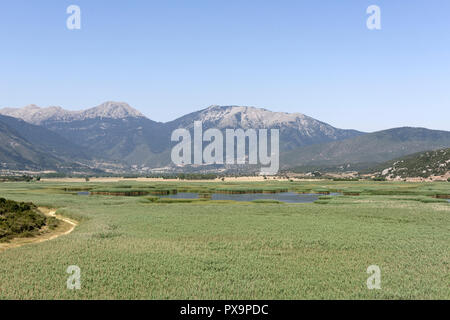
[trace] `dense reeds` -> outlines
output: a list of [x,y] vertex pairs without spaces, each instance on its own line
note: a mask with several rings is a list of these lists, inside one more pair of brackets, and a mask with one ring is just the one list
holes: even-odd
[[[127,182],[128,190],[182,190],[189,192],[214,193],[216,188],[263,189],[287,188],[292,192],[337,191],[361,191],[360,196],[322,196],[315,203],[289,204],[262,202],[244,202],[197,199],[163,199],[149,194],[141,197],[78,196],[62,188],[89,187],[108,190],[120,188],[121,183],[80,183],[22,182],[0,183],[0,195],[16,201],[31,201],[37,205],[58,208],[57,214],[78,220],[79,224],[71,234],[53,240],[4,251],[0,255],[0,299],[328,299],[449,299],[448,281],[449,205],[445,199],[433,198],[439,194],[449,194],[450,183],[364,182],[325,181],[309,181],[251,183],[193,182]],[[382,290],[367,290],[367,267],[372,264],[379,265],[382,271]],[[68,265],[78,265],[81,269],[81,290],[66,290]]]

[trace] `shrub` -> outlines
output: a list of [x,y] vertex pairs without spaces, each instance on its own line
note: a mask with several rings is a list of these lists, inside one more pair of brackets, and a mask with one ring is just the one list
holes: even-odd
[[38,233],[40,229],[46,225],[51,229],[55,229],[59,222],[54,218],[48,218],[37,210],[36,206],[31,203],[17,202],[0,198],[0,241],[7,240],[16,237],[25,237],[32,236]]
[[258,200],[254,200],[250,202],[254,203],[271,204],[285,204],[282,202],[277,200],[267,199],[256,199]]
[[330,194],[330,191],[328,189],[322,188],[318,188],[311,190],[314,192],[312,193],[323,194]]
[[191,203],[195,200],[193,199],[178,199],[164,198],[160,198],[156,201],[159,203]]
[[145,198],[151,202],[155,202],[158,201],[159,197],[147,197]]

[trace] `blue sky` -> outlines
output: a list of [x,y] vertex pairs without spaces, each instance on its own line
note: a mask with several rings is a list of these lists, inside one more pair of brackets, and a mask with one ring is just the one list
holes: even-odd
[[[0,107],[17,107],[33,103],[42,106],[57,105],[73,110],[88,108],[108,100],[125,101],[155,121],[166,121],[213,104],[226,105],[246,105],[262,107],[275,111],[300,112],[339,127],[371,131],[401,126],[419,126],[450,131],[450,2],[446,0],[344,0],[273,1],[235,0],[144,1],[64,0],[15,0],[0,2]],[[66,25],[66,9],[71,3],[81,7],[81,30],[67,30]],[[380,6],[382,29],[374,32],[366,28],[367,7],[373,4]]]

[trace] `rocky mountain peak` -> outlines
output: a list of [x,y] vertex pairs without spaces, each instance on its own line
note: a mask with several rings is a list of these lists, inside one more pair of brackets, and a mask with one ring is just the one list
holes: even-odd
[[144,117],[144,115],[124,102],[118,102],[108,101],[98,106],[84,111],[83,114],[84,118],[95,118],[97,117],[118,119],[130,117]]
[[268,127],[273,127],[301,122],[305,125],[305,120],[314,121],[314,120],[300,113],[295,113],[275,112],[262,108],[258,108],[250,106],[223,106],[213,105],[201,111],[200,110],[199,118],[203,121],[216,123],[219,127],[236,126],[241,126],[245,128],[255,127],[259,128]]
[[40,107],[34,104],[31,104],[26,106],[22,109],[29,110],[36,110],[41,109]]
[[21,119],[29,123],[40,125],[44,121],[50,119],[59,120],[63,120],[70,116],[70,112],[65,110],[60,107],[56,106],[46,107],[48,108],[42,108],[36,105],[32,104],[26,106],[22,108],[6,108],[0,109],[0,114],[17,118]]
[[59,121],[68,122],[78,120],[97,118],[108,118],[117,119],[133,117],[144,117],[144,115],[124,102],[116,102],[108,101],[96,107],[85,110],[77,111],[68,111],[58,106],[54,106],[43,108],[33,104],[20,108],[6,108],[0,109],[0,114],[17,118],[33,124],[40,125],[47,121]]

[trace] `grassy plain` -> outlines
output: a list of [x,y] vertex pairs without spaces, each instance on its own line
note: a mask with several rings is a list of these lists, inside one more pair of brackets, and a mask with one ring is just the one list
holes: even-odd
[[[17,201],[31,201],[37,205],[59,209],[56,213],[80,222],[73,232],[50,241],[28,245],[0,252],[0,299],[450,299],[450,202],[432,196],[450,194],[450,183],[358,182],[317,181],[313,182],[264,181],[258,182],[155,182],[79,183],[46,181],[29,183],[0,183],[0,196]],[[337,197],[324,196],[315,203],[299,204],[217,201],[205,199],[188,203],[154,201],[154,196],[133,197],[105,195],[79,196],[77,190],[97,189],[109,191],[116,189],[176,190],[209,193],[216,189],[283,190],[307,192],[347,191],[349,195]],[[66,289],[67,269],[71,264],[81,267],[81,290]],[[381,269],[381,290],[368,290],[366,268],[377,264]]]

